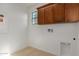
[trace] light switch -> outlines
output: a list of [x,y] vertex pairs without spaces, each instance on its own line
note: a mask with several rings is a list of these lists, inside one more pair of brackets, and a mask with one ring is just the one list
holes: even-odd
[[49,27],[48,32],[53,32],[53,29],[50,29]]

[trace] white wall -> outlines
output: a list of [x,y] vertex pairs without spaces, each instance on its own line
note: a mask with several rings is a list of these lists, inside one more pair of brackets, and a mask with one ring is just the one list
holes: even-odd
[[27,9],[29,8],[25,8],[27,7],[22,4],[0,4],[0,14],[3,14],[5,17],[6,22],[5,23],[6,26],[4,28],[2,33],[1,28],[0,31],[0,53],[12,53],[18,50],[28,46],[28,37],[27,33],[28,35],[27,22],[28,18],[27,11],[28,13]]
[[[76,44],[73,44],[77,42],[73,41],[73,37],[76,37],[75,33],[75,29],[76,25],[75,23],[69,23],[59,24],[45,25],[33,25],[32,22],[32,18],[31,14],[32,16],[32,11],[36,10],[37,7],[41,5],[44,5],[42,4],[36,4],[36,6],[32,6],[29,10],[29,34],[30,46],[37,48],[42,50],[47,51],[56,55],[60,55],[60,42],[68,42],[72,43],[71,46],[71,55],[75,55],[76,51],[74,48],[76,48]],[[48,28],[52,28],[53,30],[54,31],[49,33],[47,30]]]
[[77,41],[76,39],[77,43],[77,54],[79,57],[79,21],[76,26],[76,33],[77,39],[76,37]]

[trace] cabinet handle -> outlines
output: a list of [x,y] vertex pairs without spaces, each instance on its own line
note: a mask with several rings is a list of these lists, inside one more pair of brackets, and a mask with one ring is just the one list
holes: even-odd
[[73,40],[76,40],[74,37]]

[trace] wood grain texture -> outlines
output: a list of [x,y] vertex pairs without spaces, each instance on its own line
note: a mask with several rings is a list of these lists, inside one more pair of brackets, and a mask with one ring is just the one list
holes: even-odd
[[64,4],[62,3],[57,3],[59,4],[54,4],[53,7],[54,11],[53,9],[54,15],[54,22],[57,23],[64,23],[65,21],[65,15]]
[[42,9],[38,9],[38,24],[44,24],[44,8],[40,8]]
[[38,24],[48,24],[61,23],[70,23],[74,22],[72,23],[79,22],[79,3],[56,3],[54,4],[49,4],[45,5],[42,7],[38,8]]
[[51,4],[52,3],[48,4],[42,7],[38,8],[38,24],[49,24],[60,23],[64,23],[65,21],[65,15],[64,4],[61,3]]
[[35,48],[29,47],[24,49],[23,49],[12,54],[12,56],[56,56],[50,53],[46,52],[45,52],[41,50]]
[[79,3],[68,3],[70,4],[65,4],[65,18],[66,22],[75,22],[79,21]]
[[53,4],[51,5],[47,5],[49,6],[44,7],[44,12],[45,10],[44,17],[45,15],[44,22],[46,24],[50,24],[54,23],[53,19],[54,21],[54,17],[53,13],[54,15],[53,10]]

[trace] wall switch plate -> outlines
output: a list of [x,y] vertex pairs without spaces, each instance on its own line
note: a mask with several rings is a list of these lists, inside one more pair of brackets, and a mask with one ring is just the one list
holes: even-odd
[[48,32],[53,32],[53,29],[50,29],[49,27]]

